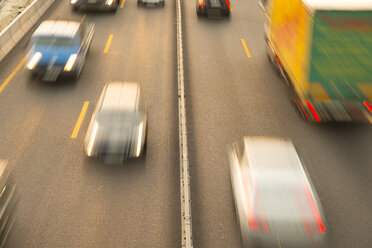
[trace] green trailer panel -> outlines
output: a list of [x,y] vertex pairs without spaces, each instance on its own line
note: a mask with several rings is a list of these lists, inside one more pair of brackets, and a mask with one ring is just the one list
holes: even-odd
[[[322,98],[316,94],[327,92],[326,93],[330,99],[351,100],[363,100],[372,98],[372,11],[348,11],[326,10],[317,10],[314,15],[310,67],[309,81],[310,85],[310,95],[313,99]],[[315,90],[311,92],[311,88],[320,88],[312,86],[322,86],[324,91]]]

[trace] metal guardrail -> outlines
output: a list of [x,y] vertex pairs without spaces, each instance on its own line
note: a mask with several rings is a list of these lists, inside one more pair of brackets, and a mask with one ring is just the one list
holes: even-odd
[[180,169],[180,184],[181,208],[182,242],[182,247],[187,248],[192,248],[193,246],[192,234],[191,195],[190,186],[191,188],[191,178],[189,172],[188,150],[186,118],[186,104],[184,84],[183,50],[182,35],[182,27],[181,4],[181,0],[176,0],[177,29],[177,44],[178,90],[179,123],[179,135]]
[[0,32],[0,62],[4,58],[23,37],[40,18],[55,0],[34,0],[29,6],[25,8],[25,10],[12,21],[5,29]]

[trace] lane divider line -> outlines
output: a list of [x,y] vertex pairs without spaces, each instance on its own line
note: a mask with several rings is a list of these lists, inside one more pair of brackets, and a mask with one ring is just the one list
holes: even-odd
[[178,77],[178,104],[179,140],[180,182],[181,228],[181,244],[182,248],[193,248],[192,227],[192,216],[191,183],[191,178],[189,170],[188,151],[187,126],[186,119],[186,95],[184,85],[184,76],[183,53],[182,29],[181,0],[176,0],[177,29],[176,30],[177,47]]
[[251,55],[248,49],[244,39],[240,39],[242,44],[247,56],[249,57],[247,58],[251,58]]
[[110,34],[105,47],[104,52],[105,53],[107,53],[109,49],[113,38],[113,34]]
[[4,82],[2,84],[0,87],[0,94],[4,89],[14,76],[19,70],[23,65],[24,64],[27,57],[27,55],[26,55],[17,66]]
[[84,119],[87,109],[89,105],[89,101],[85,101],[80,114],[74,129],[72,134],[71,137],[73,139],[75,139],[77,136],[80,129],[80,127]]
[[122,2],[120,8],[123,8],[125,3],[125,0],[122,0]]

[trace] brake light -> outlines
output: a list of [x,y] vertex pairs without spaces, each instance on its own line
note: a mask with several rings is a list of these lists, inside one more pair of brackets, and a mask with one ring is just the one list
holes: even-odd
[[304,109],[301,103],[297,97],[297,103],[298,101],[299,105],[301,108],[307,119],[309,119],[309,118]]
[[303,180],[303,184],[308,198],[310,202],[312,209],[316,217],[319,227],[320,231],[324,234],[325,232],[325,228],[320,216],[319,212],[313,198],[309,188],[305,180]]
[[226,0],[227,7],[230,9],[230,5],[228,0]]
[[368,109],[372,114],[372,108],[370,104],[366,101],[363,102],[363,103]]
[[277,56],[276,54],[275,57],[275,58],[280,68],[282,68],[282,66],[280,62],[278,57]]
[[200,3],[201,8],[204,8],[204,0],[199,0],[199,5]]
[[312,105],[310,101],[308,100],[307,99],[306,103],[312,114],[316,121],[319,122],[321,121],[315,110]]

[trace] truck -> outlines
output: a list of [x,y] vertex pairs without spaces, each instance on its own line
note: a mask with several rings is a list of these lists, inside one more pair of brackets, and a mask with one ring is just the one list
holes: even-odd
[[372,3],[368,1],[352,0],[260,0],[260,5],[265,15],[264,33],[269,57],[274,66],[278,70],[290,89],[290,98],[304,119],[316,122],[367,122],[372,123]]
[[94,24],[85,22],[85,16],[80,22],[61,20],[49,20],[43,21],[33,34],[30,40],[26,62],[26,69],[30,71],[33,77],[40,75],[43,81],[55,81],[60,76],[69,76],[77,79],[79,76],[83,67],[87,53],[91,43],[94,32]]

